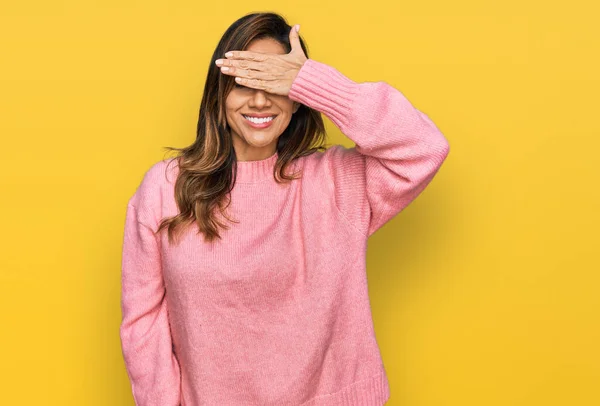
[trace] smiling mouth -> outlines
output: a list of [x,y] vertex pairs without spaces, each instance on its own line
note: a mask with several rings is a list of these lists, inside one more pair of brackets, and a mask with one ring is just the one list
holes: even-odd
[[262,124],[270,122],[274,120],[277,116],[278,115],[275,115],[267,117],[257,117],[249,116],[242,114],[242,115],[246,120],[256,124]]
[[256,118],[250,119],[251,116],[247,116],[243,114],[242,115],[246,124],[246,125],[257,130],[270,128],[273,124],[274,120],[277,116],[277,115],[261,118]]

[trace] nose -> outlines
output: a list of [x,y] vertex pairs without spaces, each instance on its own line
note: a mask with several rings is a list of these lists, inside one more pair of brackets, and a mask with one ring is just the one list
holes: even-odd
[[271,103],[270,99],[268,96],[266,91],[259,89],[253,89],[252,95],[250,97],[248,102],[249,106],[259,108],[270,105]]

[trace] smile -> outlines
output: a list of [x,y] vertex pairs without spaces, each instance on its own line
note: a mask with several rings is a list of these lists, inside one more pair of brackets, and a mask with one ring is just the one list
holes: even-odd
[[271,125],[272,121],[277,117],[275,116],[274,116],[259,118],[248,116],[242,114],[242,115],[247,123],[254,128],[265,128]]

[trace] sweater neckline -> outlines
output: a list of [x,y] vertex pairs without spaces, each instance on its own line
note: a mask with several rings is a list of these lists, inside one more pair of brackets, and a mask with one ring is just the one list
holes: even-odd
[[253,183],[260,182],[273,177],[273,170],[278,157],[278,153],[276,150],[275,153],[269,157],[260,160],[244,161],[237,161],[237,170],[236,183]]

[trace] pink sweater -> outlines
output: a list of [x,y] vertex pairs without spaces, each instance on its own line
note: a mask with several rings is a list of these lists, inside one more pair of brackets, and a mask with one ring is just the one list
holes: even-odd
[[411,104],[399,90],[384,82],[356,83],[329,65],[310,59],[302,66],[288,97],[325,114],[357,147],[349,148],[337,145],[294,161],[295,170],[302,169],[303,177],[284,186],[276,183],[271,173],[278,154],[262,160],[239,162],[238,175],[228,212],[241,222],[221,231],[223,240],[211,245],[193,230],[187,232],[179,245],[169,246],[165,232],[156,238],[152,233],[161,218],[178,212],[173,195],[178,166],[169,159],[157,162],[147,172],[127,206],[122,259],[122,321],[120,332],[123,354],[136,406],[165,406],[228,405],[379,406],[390,398],[389,386],[373,326],[366,277],[367,238],[405,208],[427,187],[449,153],[449,143],[430,119]]

